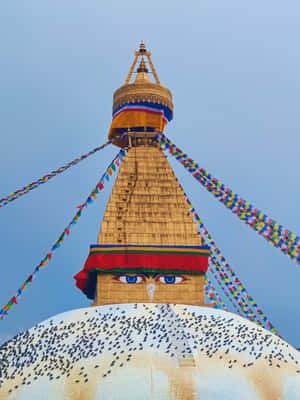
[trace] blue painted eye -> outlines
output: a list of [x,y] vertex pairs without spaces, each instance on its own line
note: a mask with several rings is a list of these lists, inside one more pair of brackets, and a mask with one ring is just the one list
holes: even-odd
[[133,284],[142,282],[143,278],[140,276],[134,276],[126,275],[122,275],[117,278],[120,282],[124,283]]
[[165,283],[170,284],[176,283],[175,282],[175,276],[165,276],[164,279]]
[[160,282],[168,284],[177,284],[182,282],[186,279],[184,277],[180,276],[160,276],[159,279]]
[[138,279],[137,278],[139,277],[133,276],[126,276],[126,282],[128,283],[132,283],[130,284],[135,283],[136,283]]

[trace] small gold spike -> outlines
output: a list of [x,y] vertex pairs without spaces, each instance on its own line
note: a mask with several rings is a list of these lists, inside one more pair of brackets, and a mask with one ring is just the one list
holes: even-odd
[[142,57],[139,67],[138,66],[137,71],[138,73],[143,72],[148,73],[149,71],[147,67],[145,62],[144,57]]
[[146,52],[146,47],[143,41],[141,41],[140,45],[139,52],[144,53],[142,52]]

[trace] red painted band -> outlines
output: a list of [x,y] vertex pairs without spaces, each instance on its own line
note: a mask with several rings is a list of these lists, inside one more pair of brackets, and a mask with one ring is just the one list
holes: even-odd
[[124,269],[124,272],[130,272],[131,268],[133,270],[141,269],[146,270],[161,270],[162,273],[168,273],[168,271],[184,271],[187,273],[205,273],[208,268],[208,256],[183,254],[162,254],[128,253],[117,253],[110,254],[96,253],[89,256],[86,261],[83,270],[74,276],[78,288],[84,292],[86,288],[88,275],[88,271],[99,268],[108,272],[113,272],[114,269]]

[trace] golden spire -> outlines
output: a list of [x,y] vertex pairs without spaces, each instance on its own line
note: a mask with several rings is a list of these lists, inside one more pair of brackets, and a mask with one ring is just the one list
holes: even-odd
[[[162,85],[161,85],[157,74],[151,59],[151,52],[147,50],[144,42],[140,42],[139,51],[135,51],[135,57],[127,77],[124,84],[115,91],[113,98],[113,118],[118,114],[123,107],[135,105],[152,106],[162,109],[168,113],[166,117],[168,121],[171,121],[173,117],[173,108],[172,95],[169,89]],[[110,140],[125,130],[133,132],[136,126],[153,127],[157,131],[163,132],[164,123],[156,126],[141,124],[143,125],[137,124],[137,119],[133,120],[128,113],[128,119],[126,116],[126,122],[124,126],[120,123],[113,119],[113,121],[112,125],[109,132],[109,138]],[[127,145],[127,140],[117,140],[113,143],[118,146],[123,147]],[[133,83],[131,81],[132,75],[134,72],[139,58],[141,61],[136,71],[137,75]],[[149,73],[150,71],[153,75],[155,82],[152,82],[149,77]],[[147,59],[149,67],[145,64]]]
[[143,83],[147,82],[151,83],[151,82],[148,75],[149,70],[148,69],[145,62],[144,57],[142,57],[139,67],[137,69],[137,75],[135,80],[134,83]]

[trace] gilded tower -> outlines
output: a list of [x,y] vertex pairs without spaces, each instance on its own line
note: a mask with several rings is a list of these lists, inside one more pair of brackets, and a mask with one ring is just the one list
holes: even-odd
[[[113,119],[109,133],[109,139],[126,133],[125,138],[116,141],[118,146],[127,149],[127,154],[122,164],[106,209],[98,238],[97,245],[92,245],[84,269],[76,275],[77,285],[89,298],[94,300],[93,305],[99,305],[129,303],[176,303],[196,305],[204,305],[204,278],[208,263],[209,249],[201,236],[180,190],[174,173],[156,139],[158,133],[163,132],[166,125],[173,117],[173,105],[171,92],[161,84],[153,65],[150,54],[142,41],[139,51],[135,51],[135,58],[124,85],[115,91],[113,103]],[[135,79],[131,84],[131,79],[140,58]],[[151,82],[149,75],[150,68],[156,82]]]

